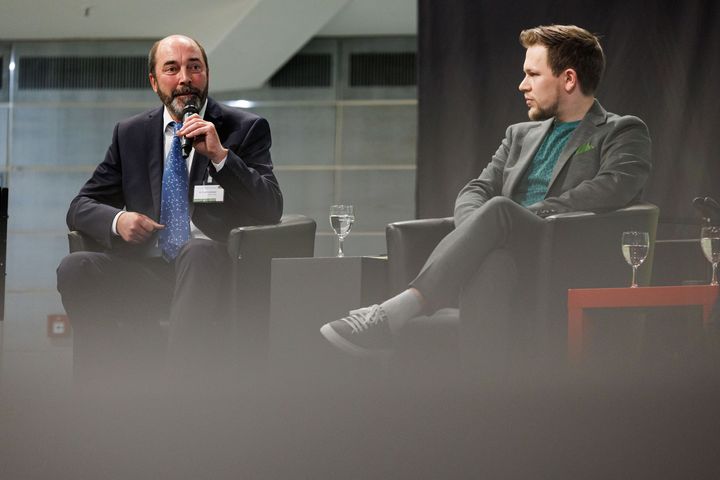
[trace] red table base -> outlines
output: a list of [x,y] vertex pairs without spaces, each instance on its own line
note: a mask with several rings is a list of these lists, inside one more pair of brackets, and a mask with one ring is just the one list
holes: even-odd
[[720,291],[720,287],[707,285],[693,285],[691,286],[673,286],[626,288],[578,289],[568,289],[568,352],[571,360],[578,360],[582,354],[584,341],[585,309],[600,308],[646,307],[679,306],[686,306],[701,305],[703,309],[703,323],[707,324],[711,311]]

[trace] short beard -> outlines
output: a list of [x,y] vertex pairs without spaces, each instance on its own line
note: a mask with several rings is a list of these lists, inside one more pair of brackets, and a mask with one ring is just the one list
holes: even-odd
[[[166,94],[159,87],[157,93],[161,101],[167,108],[173,117],[181,120],[183,116],[183,110],[187,104],[192,104],[198,107],[198,111],[203,106],[207,98],[208,92],[208,87],[201,91],[193,87],[187,87],[182,87],[171,94]],[[186,95],[190,93],[190,97],[186,100],[178,97],[180,95]]]
[[538,108],[528,110],[528,115],[531,120],[536,121],[541,121],[549,119],[557,115],[558,107],[557,103],[548,108],[544,109]]

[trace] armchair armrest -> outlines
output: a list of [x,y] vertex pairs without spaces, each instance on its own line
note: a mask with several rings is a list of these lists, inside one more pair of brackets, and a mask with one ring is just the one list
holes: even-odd
[[445,236],[454,229],[454,221],[452,217],[425,219],[396,222],[388,224],[386,228],[386,236],[388,259],[388,280],[390,293],[396,293],[405,289],[410,281],[415,277],[432,251]]
[[566,218],[571,218],[591,216],[597,215],[593,212],[583,211],[576,211],[574,212],[569,212],[558,214],[552,215],[544,218],[551,220]]
[[90,237],[78,231],[71,231],[67,234],[69,250],[70,253],[82,251],[101,252],[105,250],[101,245]]
[[314,253],[314,243],[316,223],[313,219],[300,215],[284,215],[278,224],[239,227],[230,231],[228,238],[228,252],[234,261],[248,258],[255,259],[261,259],[299,257],[311,257]]
[[[282,217],[278,224],[240,227],[231,230],[228,237],[228,251],[231,257],[235,260],[247,257],[261,257],[265,258],[284,257],[301,257],[312,256],[314,249],[315,221],[302,215],[287,215]],[[70,252],[85,251],[103,251],[104,249],[100,244],[88,236],[78,231],[71,231],[67,235]]]
[[637,224],[636,230],[640,230],[642,227],[646,229],[654,223],[656,223],[659,215],[659,208],[653,204],[646,202],[641,202],[620,209],[601,213],[597,213],[582,211],[562,213],[546,217],[546,220],[557,222],[572,222],[575,226],[578,219],[584,219],[583,221],[594,223],[597,221],[607,221],[616,224],[626,224],[630,226]]
[[238,348],[246,358],[261,358],[267,349],[270,302],[271,262],[272,258],[313,257],[316,223],[313,219],[300,215],[284,215],[277,224],[239,227],[230,231],[228,238],[228,252],[233,262],[232,277],[233,304]]
[[[658,206],[648,203],[640,203],[610,212],[577,216],[576,212],[548,217],[551,226],[549,237],[545,243],[545,250],[540,255],[549,267],[551,278],[572,278],[569,284],[575,288],[620,286],[626,283],[628,267],[620,254],[620,241],[622,232],[633,230],[649,232],[650,246],[648,257],[639,270],[639,280],[641,284],[649,284],[652,267],[655,235],[659,214]],[[600,263],[596,260],[600,258],[606,259]],[[567,269],[567,265],[573,265],[572,269]]]

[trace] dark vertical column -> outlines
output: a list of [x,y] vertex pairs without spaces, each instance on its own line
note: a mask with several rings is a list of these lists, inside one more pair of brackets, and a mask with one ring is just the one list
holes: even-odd
[[8,203],[9,196],[9,192],[8,188],[2,188],[0,191],[0,321],[4,321],[5,307],[5,292],[6,276],[7,242]]

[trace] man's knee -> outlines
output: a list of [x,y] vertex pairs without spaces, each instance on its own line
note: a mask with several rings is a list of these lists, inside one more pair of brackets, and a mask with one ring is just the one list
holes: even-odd
[[217,242],[205,239],[191,239],[181,249],[176,259],[176,264],[189,266],[198,263],[205,263],[211,261],[216,261],[220,257],[227,255],[224,248]]
[[74,288],[78,287],[81,283],[89,281],[93,276],[93,264],[88,255],[88,252],[75,252],[68,255],[62,259],[56,271],[57,277],[57,288],[60,293],[63,294]]
[[214,241],[205,239],[193,239],[184,245],[175,261],[175,265],[176,281],[189,275],[194,278],[201,277],[205,277],[216,278],[224,275],[229,270],[230,262],[230,258],[224,245]]
[[492,198],[485,203],[482,208],[489,210],[499,210],[501,211],[516,210],[524,208],[511,199],[507,197],[503,196],[497,196]]
[[516,206],[519,204],[507,196],[495,196],[488,201],[487,204],[492,205],[492,204],[503,205],[511,205]]
[[467,223],[469,228],[480,228],[485,229],[491,225],[495,226],[498,221],[504,221],[509,218],[517,216],[518,212],[524,210],[524,208],[509,198],[502,196],[496,196],[487,201],[467,218],[463,225]]
[[[225,245],[211,240],[203,239],[193,239],[184,245],[175,260],[175,287],[173,304],[173,317],[180,315],[184,316],[198,305],[197,298],[198,292],[205,290],[204,299],[209,295],[217,297],[218,301],[223,298],[228,287],[227,277],[230,271],[230,259]],[[178,306],[182,307],[183,313],[177,314]]]

